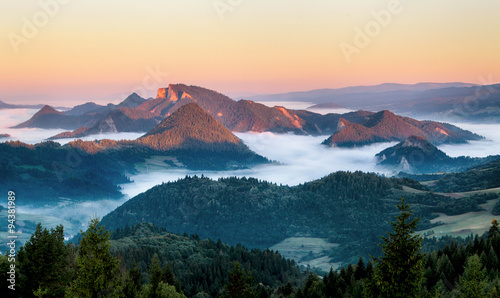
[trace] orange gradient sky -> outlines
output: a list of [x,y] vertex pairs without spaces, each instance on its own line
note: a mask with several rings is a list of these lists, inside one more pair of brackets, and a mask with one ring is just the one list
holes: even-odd
[[[160,0],[141,1],[123,0],[90,1],[70,0],[42,0],[38,1],[3,1],[0,5],[0,100],[12,103],[45,103],[69,105],[85,101],[114,102],[140,88],[140,95],[154,96],[158,87],[174,83],[199,85],[225,93],[271,93],[385,83],[456,82],[482,83],[481,78],[491,78],[493,83],[500,81],[500,0],[461,1],[441,0],[399,1],[400,13],[390,15],[391,20],[369,39],[369,44],[350,56],[350,63],[340,48],[343,43],[355,46],[356,27],[363,31],[368,23],[376,21],[372,13],[387,10],[391,1],[315,0]],[[24,35],[26,21],[39,24],[36,34]],[[214,8],[214,4],[235,4],[222,14]],[[158,68],[162,74],[155,81],[149,72]],[[41,3],[47,3],[51,16],[43,9]]]

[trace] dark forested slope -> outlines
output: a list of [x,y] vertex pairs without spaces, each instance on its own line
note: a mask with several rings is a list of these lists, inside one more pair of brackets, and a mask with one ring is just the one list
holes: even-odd
[[238,262],[244,269],[250,271],[255,284],[261,284],[263,288],[270,291],[289,282],[294,285],[298,285],[305,278],[293,261],[284,259],[278,252],[254,249],[249,250],[241,245],[230,246],[219,241],[215,242],[208,239],[202,240],[196,235],[186,236],[180,236],[168,232],[151,224],[144,223],[118,230],[113,233],[110,250],[112,254],[121,258],[124,266],[132,269],[134,261],[146,279],[152,255],[157,254],[162,268],[167,265],[180,283],[183,291],[189,298],[203,291],[213,297],[218,296],[229,279],[229,274],[233,267],[233,262]]
[[403,186],[422,188],[416,181],[407,179],[385,178],[374,174],[338,172],[321,179],[295,187],[281,186],[251,178],[224,178],[216,181],[201,177],[187,177],[178,181],[157,186],[133,198],[103,218],[102,223],[113,229],[146,221],[166,228],[176,233],[195,233],[205,238],[220,239],[231,244],[241,243],[253,247],[267,248],[289,237],[304,236],[327,238],[333,242],[342,244],[337,251],[337,258],[343,260],[377,251],[372,235],[383,234],[389,227],[387,222],[396,210],[394,203],[404,195],[410,203],[415,203],[415,213],[422,218],[420,228],[429,228],[433,212],[441,212],[449,214],[458,214],[479,209],[477,200],[468,198],[454,199],[429,193],[416,194],[403,191]]

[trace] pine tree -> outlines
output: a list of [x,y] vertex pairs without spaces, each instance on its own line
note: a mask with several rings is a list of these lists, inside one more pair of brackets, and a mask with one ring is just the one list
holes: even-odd
[[70,268],[70,262],[68,253],[68,249],[64,243],[64,234],[62,225],[57,226],[55,229],[48,230],[39,223],[36,228],[35,232],[20,250],[18,260],[19,258],[20,285],[19,289],[24,297],[33,297],[35,291],[45,293],[44,297],[59,297],[64,296],[65,291],[71,280],[72,276]]
[[149,274],[150,282],[149,284],[151,288],[150,291],[150,296],[148,297],[157,297],[156,292],[161,281],[162,281],[162,277],[163,273],[161,269],[160,264],[158,257],[159,256],[155,253],[153,256],[151,266],[149,270]]
[[488,238],[491,238],[496,234],[500,233],[499,224],[497,220],[498,219],[493,219],[491,223],[491,226],[488,232]]
[[413,212],[402,197],[401,204],[396,207],[401,211],[400,215],[396,217],[397,221],[391,223],[394,232],[388,232],[388,237],[382,236],[383,244],[381,245],[383,253],[382,257],[374,259],[375,265],[374,271],[371,282],[368,285],[369,295],[377,297],[418,297],[423,277],[424,255],[420,252],[422,239],[420,235],[414,235],[419,220],[418,218],[410,219]]
[[150,281],[148,285],[144,287],[141,297],[149,297],[153,298],[168,297],[184,297],[181,288],[180,284],[175,278],[167,264],[163,272],[161,268],[159,259],[156,253],[153,256],[150,268],[149,269],[149,277]]
[[134,260],[132,267],[127,273],[125,279],[124,284],[124,288],[123,292],[125,297],[137,297],[139,294],[141,290],[142,283],[142,279],[141,272],[137,265],[136,261]]
[[482,265],[479,257],[475,254],[467,259],[464,270],[464,274],[459,278],[459,282],[457,288],[464,297],[468,297],[472,298],[477,297],[484,297],[485,293],[485,289],[487,284],[486,269],[482,269]]
[[225,288],[227,292],[226,297],[234,298],[238,297],[242,298],[255,297],[252,289],[251,288],[251,284],[253,280],[250,274],[247,274],[244,270],[240,268],[239,262],[235,262],[233,269],[230,273],[230,279],[228,284],[226,284]]
[[103,227],[105,226],[99,226],[99,218],[91,218],[87,231],[82,233],[82,237],[80,241],[78,253],[76,258],[78,266],[77,273],[77,277],[70,289],[70,296],[83,297],[111,297],[116,295],[120,291],[119,282],[119,277],[118,260],[109,253],[110,244],[109,240],[110,236],[110,232]]

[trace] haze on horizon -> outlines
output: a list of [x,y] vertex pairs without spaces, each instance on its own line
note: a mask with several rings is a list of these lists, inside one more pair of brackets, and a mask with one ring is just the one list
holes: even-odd
[[[0,5],[0,34],[1,38],[0,73],[0,100],[24,104],[41,103],[68,105],[92,100],[102,103],[109,102],[111,94],[121,98],[139,89],[153,97],[157,88],[173,83],[194,84],[229,94],[249,92],[271,93],[385,83],[452,82],[482,83],[481,78],[500,79],[500,37],[498,33],[500,1],[429,1],[380,0],[374,1],[338,1],[318,0],[313,3],[298,0],[282,1],[180,1],[150,1],[146,3],[112,0],[103,2],[58,0],[36,1],[6,1]],[[347,60],[341,44],[357,45],[354,41],[358,29],[364,31],[377,21],[379,25],[366,46],[360,48]],[[26,35],[26,22],[35,24],[36,28]],[[390,10],[391,4],[398,9],[388,15],[380,12]],[[50,15],[44,11],[40,3],[48,4]],[[385,21],[378,21],[374,14],[385,16]]]

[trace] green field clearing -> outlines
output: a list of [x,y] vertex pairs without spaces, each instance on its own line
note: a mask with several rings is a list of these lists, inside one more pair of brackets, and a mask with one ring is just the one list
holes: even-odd
[[328,239],[307,237],[291,237],[269,248],[272,250],[276,250],[280,252],[283,257],[293,259],[299,265],[315,267],[319,268],[323,271],[328,272],[332,266],[335,269],[340,267],[341,263],[332,263],[328,254],[332,248],[339,246],[339,244],[334,243],[330,243],[326,240]]
[[181,168],[185,167],[176,157],[172,156],[153,156],[147,159],[144,163],[139,163],[135,164],[135,170],[142,172],[157,171],[172,168]]
[[[480,205],[485,211],[469,212],[464,214],[449,216],[438,212],[439,216],[431,221],[431,223],[444,223],[441,225],[425,230],[419,231],[420,234],[428,233],[427,237],[432,237],[436,236],[438,237],[447,235],[457,237],[457,236],[466,237],[472,233],[481,235],[489,229],[492,220],[499,217],[491,214],[493,208],[499,199],[491,200],[484,204]],[[429,234],[430,231],[434,231],[434,233]]]

